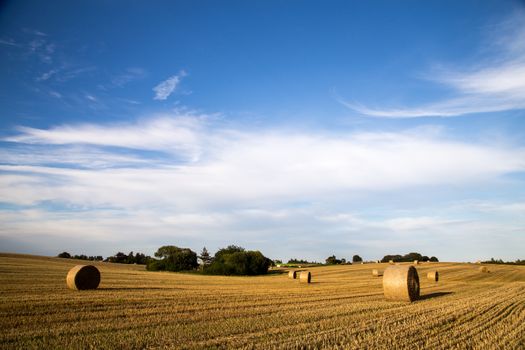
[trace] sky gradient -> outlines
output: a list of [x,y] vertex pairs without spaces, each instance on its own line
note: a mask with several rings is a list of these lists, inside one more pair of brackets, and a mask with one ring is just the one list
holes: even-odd
[[61,252],[109,256],[119,251],[152,254],[159,246],[171,244],[200,251],[204,245],[212,252],[231,243],[260,251],[272,259],[303,258],[320,261],[333,254],[350,259],[355,253],[367,260],[414,251],[446,261],[470,261],[494,257],[506,260],[524,259],[525,244],[525,7],[522,1],[330,1],[160,1],[70,2],[6,1],[0,7],[0,251],[55,255]]

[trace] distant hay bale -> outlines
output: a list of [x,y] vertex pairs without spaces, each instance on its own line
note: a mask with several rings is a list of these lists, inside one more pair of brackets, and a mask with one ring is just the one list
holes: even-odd
[[293,270],[295,271],[289,271],[288,276],[291,279],[296,279],[297,275],[297,271]]
[[299,279],[301,283],[311,283],[311,273],[308,271],[302,271],[300,274],[300,275]]
[[389,260],[389,264],[392,265],[394,264],[394,261],[393,260]]
[[95,266],[91,265],[77,265],[70,270],[67,275],[66,281],[68,288],[75,290],[83,290],[96,289],[99,285],[101,278],[99,270]]
[[482,261],[478,260],[474,263],[479,264],[481,264],[481,262]]
[[393,265],[395,266],[390,266],[384,271],[383,280],[383,285],[384,295],[386,299],[390,300],[411,302],[418,299],[420,294],[419,277],[415,267],[406,265]]
[[414,265],[418,265],[419,264],[419,260],[414,260]]
[[376,263],[378,263],[378,264],[382,262],[379,260],[377,260]]
[[383,273],[380,271],[376,269],[374,269],[372,270],[372,274],[374,277],[378,277],[383,276]]
[[432,271],[427,273],[427,279],[431,280],[432,281],[438,282],[439,278],[439,274],[438,271]]
[[485,266],[481,266],[479,269],[480,272],[485,273],[489,272],[487,267]]

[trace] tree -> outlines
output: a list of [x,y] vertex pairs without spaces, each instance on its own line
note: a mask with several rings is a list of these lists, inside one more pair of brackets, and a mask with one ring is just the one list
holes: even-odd
[[434,256],[432,256],[429,261],[434,262],[439,262],[438,258]]
[[160,259],[158,260],[153,260],[148,263],[147,268],[149,270],[181,271],[192,270],[198,267],[197,254],[188,248],[181,248],[169,245],[171,246],[163,246],[158,249],[154,256]]
[[352,262],[355,263],[361,262],[363,261],[361,257],[358,255],[354,255],[352,259]]
[[206,266],[210,264],[213,260],[213,259],[206,248],[204,246],[200,254],[199,258],[202,262],[203,266]]
[[63,258],[71,258],[71,255],[67,252],[63,252],[57,255],[59,256],[56,257]]

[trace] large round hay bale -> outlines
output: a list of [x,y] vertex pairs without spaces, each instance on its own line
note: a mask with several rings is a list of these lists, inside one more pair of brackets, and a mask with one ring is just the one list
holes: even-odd
[[75,290],[81,290],[96,289],[100,282],[101,278],[99,270],[95,266],[91,265],[77,265],[70,270],[67,275],[66,281],[68,288]]
[[393,260],[389,260],[389,264],[393,265],[394,263],[394,261]]
[[311,273],[308,271],[302,271],[300,274],[300,275],[299,279],[301,283],[311,283]]
[[384,295],[386,299],[400,301],[407,301],[411,302],[419,298],[420,290],[418,273],[415,267],[406,265],[393,265],[395,266],[390,266],[384,271],[383,280],[383,285]]
[[485,266],[481,266],[479,269],[479,271],[483,273],[487,273],[488,272],[488,268]]
[[439,274],[438,271],[432,271],[427,273],[427,279],[431,280],[432,281],[438,282],[439,278]]
[[373,269],[372,271],[372,275],[375,277],[379,277],[383,275],[383,273],[376,269]]
[[296,279],[297,275],[297,271],[289,271],[288,276],[288,277],[292,279]]
[[414,265],[418,265],[419,264],[419,260],[414,260]]

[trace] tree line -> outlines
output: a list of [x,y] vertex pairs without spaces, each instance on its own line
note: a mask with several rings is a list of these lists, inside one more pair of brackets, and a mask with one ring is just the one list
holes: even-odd
[[112,256],[110,256],[104,259],[103,256],[88,256],[83,254],[77,255],[72,255],[66,251],[61,253],[56,256],[62,258],[77,259],[81,260],[96,261],[101,261],[114,263],[131,264],[137,264],[146,265],[152,258],[141,253],[135,253],[131,252],[127,254],[119,252]]
[[501,259],[497,259],[491,258],[491,260],[484,261],[481,263],[492,264],[497,264],[516,265],[525,265],[525,260],[522,260],[518,259],[515,261],[514,262],[510,261],[504,261]]
[[[172,245],[167,245],[158,248],[153,257],[137,252],[131,252],[127,254],[120,252],[105,259],[101,256],[72,255],[66,252],[59,253],[57,257],[94,261],[101,261],[114,263],[146,265],[148,271],[189,271],[217,275],[258,275],[267,273],[270,266],[277,264],[282,264],[281,260],[273,261],[266,257],[259,251],[249,251],[240,246],[232,245],[220,249],[212,256],[205,246],[199,255],[195,252],[188,248],[182,248]],[[439,261],[436,257],[423,256],[419,253],[413,252],[403,255],[385,255],[380,262],[410,262],[417,260],[424,262],[429,261]],[[358,255],[354,255],[351,262],[344,258],[338,259],[334,254],[324,260],[327,265],[359,263],[364,260]],[[288,264],[316,264],[303,259],[292,258],[288,260]],[[489,263],[502,263],[504,262],[492,259]]]

